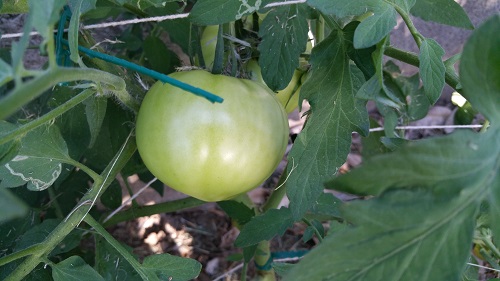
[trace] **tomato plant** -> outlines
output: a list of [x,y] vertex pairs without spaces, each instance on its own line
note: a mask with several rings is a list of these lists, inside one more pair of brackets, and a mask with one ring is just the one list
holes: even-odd
[[159,82],[147,93],[139,111],[136,131],[138,148],[142,158],[150,171],[166,184],[181,192],[206,201],[219,201],[227,199],[256,187],[271,175],[283,157],[288,141],[288,122],[281,106],[270,91],[263,86],[253,81],[220,75],[214,75],[202,70],[173,73],[174,78],[217,94],[225,99],[222,104],[213,104],[203,99],[189,94],[173,86]]
[[[297,280],[496,280],[500,267],[500,125],[500,18],[495,0],[477,4],[485,14],[475,27],[459,1],[449,0],[335,0],[263,1],[193,0],[186,1],[88,0],[0,0],[2,29],[0,61],[0,280],[212,280],[216,279]],[[446,130],[409,134],[406,129],[420,130],[436,107],[456,110],[448,98],[450,93],[461,99],[456,115],[446,119]],[[300,121],[300,133],[288,139],[286,114],[305,101],[310,105]],[[456,28],[431,38],[428,21]],[[188,195],[176,200],[160,180]],[[142,192],[154,193],[156,200],[140,201]],[[136,245],[147,242],[148,253]],[[443,48],[443,42],[451,42],[455,48]],[[351,165],[360,157],[362,166]],[[131,224],[143,227],[131,231]],[[245,193],[259,185],[257,192]],[[219,221],[205,218],[216,215]]]

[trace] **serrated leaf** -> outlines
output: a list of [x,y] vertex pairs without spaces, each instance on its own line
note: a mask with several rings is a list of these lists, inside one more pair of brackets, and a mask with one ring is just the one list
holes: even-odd
[[354,37],[354,47],[357,49],[367,48],[376,44],[390,33],[390,31],[397,25],[396,18],[396,10],[389,4],[380,1],[380,6],[375,10],[373,15],[369,17],[359,24],[355,32]]
[[445,53],[442,47],[433,39],[425,38],[420,46],[419,61],[420,59],[419,69],[425,92],[431,104],[434,104],[440,97],[445,84],[445,72],[446,70],[442,58]]
[[68,33],[68,39],[70,51],[70,57],[72,61],[76,63],[80,63],[80,58],[78,50],[78,39],[80,23],[80,19],[81,15],[90,10],[95,9],[96,5],[96,0],[69,0],[69,5],[71,9],[72,15],[70,21]]
[[311,105],[311,109],[306,126],[296,139],[293,147],[288,157],[289,162],[294,164],[288,166],[287,194],[290,200],[290,206],[294,219],[299,219],[313,204],[322,193],[324,181],[334,175],[339,167],[344,163],[350,150],[352,132],[357,131],[365,135],[369,127],[367,114],[364,102],[357,100],[354,96],[364,80],[363,74],[354,66],[349,63],[349,58],[346,52],[346,43],[339,32],[334,31],[323,41],[314,48],[311,55],[311,75],[303,85],[300,94],[300,99],[307,99]]
[[462,7],[458,3],[453,0],[417,0],[415,4],[410,11],[412,15],[420,18],[426,21],[431,21],[447,25],[468,29],[473,29],[474,27],[467,14]]
[[[392,187],[410,186],[431,187],[436,187],[445,183],[449,184],[454,183],[457,187],[467,186],[485,177],[495,171],[495,165],[499,158],[500,140],[494,131],[483,135],[468,131],[460,131],[444,137],[438,137],[409,143],[393,153],[377,156],[364,163],[361,167],[330,181],[325,185],[329,188],[354,194],[365,195],[369,194],[377,195]],[[383,172],[384,176],[379,175]]]
[[465,45],[460,64],[460,77],[464,92],[463,95],[472,105],[489,119],[493,125],[498,127],[500,122],[500,37],[496,34],[500,27],[500,15],[495,15],[488,20],[473,33]]
[[199,274],[201,270],[201,264],[197,261],[193,259],[179,257],[167,254],[158,254],[156,255],[152,255],[145,258],[142,264],[142,268],[146,271],[150,273],[154,274],[160,278],[160,280],[170,280],[174,281],[191,280],[196,278]]
[[17,156],[6,164],[0,167],[0,173],[2,180],[0,183],[0,187],[13,187],[28,183],[27,188],[34,191],[40,191],[45,189],[52,185],[62,172],[62,163],[72,162],[68,155],[68,150],[65,142],[61,135],[57,126],[52,125],[50,126],[42,126],[29,132],[22,140],[22,144]]
[[441,197],[422,191],[396,190],[388,192],[379,198],[346,204],[344,215],[354,226],[329,235],[321,244],[290,270],[283,280],[369,280],[373,281],[420,280],[457,280],[469,255],[469,246],[473,235],[476,210],[483,195],[474,190]]
[[[93,147],[101,129],[104,118],[106,114],[107,102],[107,97],[100,97],[96,96],[88,99],[84,101],[85,107],[85,113],[90,131],[91,138],[88,147]],[[85,91],[91,91],[89,88]]]
[[252,220],[245,224],[235,242],[235,247],[247,247],[258,243],[265,240],[269,240],[276,235],[282,235],[294,222],[290,209],[283,207],[279,209],[271,209],[262,215],[256,216]]
[[0,223],[10,220],[15,218],[22,217],[27,213],[28,209],[25,203],[15,196],[8,190],[0,189]]
[[269,1],[255,0],[243,0],[239,1],[229,0],[199,0],[193,7],[190,13],[189,17],[192,22],[199,25],[217,25],[237,20],[245,16],[257,11]]
[[260,27],[259,35],[262,40],[258,48],[260,52],[259,63],[262,69],[262,74],[264,81],[268,87],[275,91],[283,89],[287,86],[292,78],[294,71],[299,65],[299,57],[306,49],[309,28],[305,14],[301,12],[298,5],[286,5],[272,10],[265,18]]
[[72,256],[52,266],[52,276],[55,281],[68,281],[93,280],[97,281],[104,280],[98,273],[79,256]]

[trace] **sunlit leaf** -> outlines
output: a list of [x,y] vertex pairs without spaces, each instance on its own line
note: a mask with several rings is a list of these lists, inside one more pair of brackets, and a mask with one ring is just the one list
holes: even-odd
[[406,280],[457,280],[469,255],[469,246],[474,230],[475,214],[483,195],[474,190],[441,197],[422,191],[397,190],[389,192],[378,198],[346,204],[343,216],[354,225],[330,235],[316,248],[288,272],[283,280],[330,280],[334,281],[355,280],[387,281]]
[[142,267],[145,271],[154,274],[159,277],[160,280],[175,280],[179,281],[188,280],[192,280],[196,278],[199,274],[201,270],[201,264],[197,261],[193,259],[179,257],[167,254],[158,254],[154,255],[148,256],[143,260]]

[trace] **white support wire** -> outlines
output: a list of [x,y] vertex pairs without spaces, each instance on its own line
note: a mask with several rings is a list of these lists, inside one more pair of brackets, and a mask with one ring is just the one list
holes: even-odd
[[[484,126],[482,125],[430,125],[426,126],[398,126],[394,128],[397,130],[412,130],[431,129],[468,129],[481,128]],[[375,128],[371,128],[369,131],[371,132],[384,131],[384,127],[379,127]]]
[[[189,15],[189,13],[181,13],[183,14],[178,14],[161,16],[142,18],[112,22],[108,22],[104,23],[82,26],[82,29],[86,30],[91,29],[98,29],[110,27],[141,23],[148,22],[159,22],[183,18],[187,18]],[[268,8],[296,4],[301,4],[306,2],[306,0],[290,0],[292,1],[287,1],[270,3],[262,8]],[[17,38],[22,37],[24,33],[10,33],[1,35],[0,39]],[[29,35],[32,36],[39,35],[39,32],[30,32]],[[65,32],[68,30],[66,28]],[[54,34],[56,31],[54,29]]]

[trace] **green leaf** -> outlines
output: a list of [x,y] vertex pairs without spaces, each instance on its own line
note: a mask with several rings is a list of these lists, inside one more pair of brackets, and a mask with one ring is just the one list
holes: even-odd
[[102,195],[100,198],[102,204],[108,208],[111,209],[115,209],[119,207],[122,203],[122,190],[120,185],[117,181],[113,181]]
[[22,217],[27,213],[28,209],[25,203],[12,194],[9,190],[0,189],[0,223],[10,220],[15,218]]
[[332,194],[328,193],[322,193],[318,199],[312,207],[309,215],[312,214],[316,216],[323,216],[328,219],[323,220],[329,220],[341,218],[339,207],[340,207],[342,201],[336,197]]
[[409,14],[412,7],[413,7],[418,0],[388,0],[388,2],[392,3],[396,6],[400,8],[405,12],[408,14],[408,12]]
[[366,13],[367,12],[376,10],[380,5],[382,1],[374,0],[308,0],[307,4],[323,13],[327,15],[333,15],[339,18],[342,18],[348,16],[358,16]]
[[423,191],[396,190],[383,194],[380,198],[346,204],[344,216],[354,225],[345,229],[327,236],[321,244],[307,255],[285,276],[284,280],[368,280],[372,281],[421,280],[457,280],[469,255],[475,220],[474,215],[478,208],[482,195],[476,190],[470,189],[462,193],[458,192],[453,196],[448,195],[439,197]]
[[[95,257],[95,265],[94,267],[99,274],[106,280],[112,280],[131,281],[140,279],[140,277],[133,267],[117,252],[115,248],[108,243],[105,239],[98,235],[95,236],[96,243],[95,250],[96,248]],[[124,245],[131,253],[133,249]]]
[[28,2],[27,0],[1,0],[0,3],[0,14],[16,14],[27,13],[29,9]]
[[[86,112],[85,104],[89,99],[71,109],[55,119],[55,124],[59,129],[68,147],[69,156],[73,159],[80,159],[87,150],[88,148],[91,137],[91,133],[89,129],[87,112]],[[55,86],[50,94],[50,98],[47,102],[47,111],[52,110],[60,106],[75,96],[75,95],[82,94],[81,89],[74,89],[70,87]]]
[[265,240],[271,240],[276,235],[282,235],[290,225],[291,227],[294,221],[290,209],[283,207],[279,209],[271,209],[262,215],[256,216],[246,224],[245,224],[235,242],[235,247],[247,247],[258,243]]
[[[438,137],[409,143],[393,153],[377,156],[364,163],[361,167],[330,181],[325,185],[329,188],[350,193],[364,195],[378,195],[392,187],[410,186],[429,187],[437,187],[443,184],[455,184],[456,188],[465,187],[483,179],[493,172],[500,153],[500,140],[494,131],[484,134],[479,134],[469,131],[460,131],[444,137]],[[379,176],[383,170],[383,177]]]
[[308,24],[305,15],[298,5],[286,5],[272,10],[265,18],[260,27],[259,35],[262,39],[258,48],[260,52],[259,63],[262,69],[262,75],[266,85],[274,91],[284,89],[289,83],[293,75],[294,71],[299,65],[299,57],[306,49],[308,37]]
[[445,84],[445,66],[442,58],[445,53],[442,47],[433,39],[425,38],[421,43],[419,57],[420,62],[419,69],[425,92],[431,104],[434,104],[440,97]]
[[17,156],[13,158],[10,162],[0,167],[0,178],[2,178],[2,182],[0,182],[0,187],[15,187],[28,183],[28,190],[40,191],[45,189],[52,185],[62,172],[62,163],[72,162],[68,155],[68,150],[65,142],[61,135],[57,126],[52,125],[50,126],[42,126],[30,132],[23,138],[21,147]]
[[354,21],[345,26],[344,31],[345,40],[348,44],[347,45],[347,51],[350,58],[363,73],[366,79],[370,79],[375,73],[375,68],[374,63],[372,59],[373,52],[377,49],[373,46],[368,48],[360,49],[356,49],[353,42],[354,40],[354,35],[355,31],[359,24],[360,23],[356,21]]
[[[96,96],[88,99],[84,101],[85,107],[85,113],[90,131],[91,138],[88,147],[93,147],[101,129],[104,118],[106,114],[107,102],[107,98],[105,97]],[[89,88],[85,91],[91,91]]]
[[169,50],[163,41],[159,38],[155,36],[149,36],[144,40],[143,45],[144,57],[145,57],[151,69],[162,73],[167,74],[174,72],[176,67],[180,65],[179,59],[176,54]]
[[[21,144],[20,140],[16,139],[7,143],[1,144],[0,147],[0,165],[3,165],[7,163],[11,160],[17,155],[20,148]],[[1,120],[0,123],[0,139],[16,128],[16,125],[9,123],[5,121]]]
[[[43,242],[46,238],[62,221],[57,219],[46,219],[40,224],[33,227],[28,230],[20,237],[15,246],[14,251],[19,251],[27,248],[33,245],[38,244]],[[49,255],[52,256],[70,251],[79,245],[81,241],[83,233],[83,230],[74,229],[70,234],[66,236],[62,242],[58,244],[56,248],[55,247]]]
[[311,55],[311,75],[303,85],[300,94],[300,99],[307,99],[312,107],[305,127],[296,139],[293,147],[288,157],[289,163],[288,168],[289,178],[286,186],[292,212],[295,219],[299,219],[313,204],[322,193],[324,181],[331,177],[345,161],[350,150],[352,132],[357,131],[366,136],[369,127],[367,114],[364,102],[356,99],[354,95],[364,81],[363,74],[354,66],[349,63],[349,58],[346,52],[346,42],[341,32],[334,31],[323,41],[314,48]]
[[244,203],[232,200],[224,201],[216,202],[219,206],[229,217],[237,222],[241,226],[245,225],[248,222],[255,216],[255,210],[251,209],[246,205]]
[[255,0],[244,0],[240,1],[228,0],[199,0],[193,7],[190,13],[189,17],[192,22],[199,25],[217,25],[237,20],[245,16],[257,11],[267,3],[267,1]]
[[360,23],[354,34],[354,47],[358,49],[367,48],[376,44],[390,33],[390,31],[397,25],[396,18],[396,13],[395,8],[388,4],[380,4],[380,7],[374,11],[374,15],[369,17]]
[[104,281],[104,278],[101,276],[89,265],[79,256],[72,256],[52,266],[52,276],[55,281],[72,281],[89,280]]
[[2,86],[13,79],[13,71],[11,66],[4,61],[5,60],[0,59],[0,86]]
[[44,40],[48,40],[49,36],[53,36],[53,32],[52,32],[54,24],[58,21],[60,11],[67,2],[64,0],[50,0],[44,1],[34,0],[30,0],[29,3],[30,9],[30,13],[33,18],[33,26],[44,38]]
[[71,60],[76,63],[80,63],[80,58],[78,50],[78,39],[80,24],[80,19],[81,15],[90,10],[95,9],[96,5],[96,0],[69,0],[69,5],[71,9],[72,15],[70,21],[68,33],[68,39],[70,51],[71,55],[70,56]]
[[474,27],[467,14],[462,7],[458,3],[453,0],[417,0],[415,4],[410,11],[412,15],[420,18],[426,21],[431,21],[447,25],[468,29],[473,29]]
[[185,258],[174,256],[167,254],[158,254],[156,255],[147,256],[144,260],[142,266],[144,270],[153,274],[154,274],[160,278],[160,280],[170,280],[174,281],[191,280],[196,278],[199,274],[201,270],[201,264],[197,261],[193,259]]
[[495,15],[488,20],[473,33],[465,45],[460,64],[460,77],[463,88],[463,95],[467,100],[471,102],[475,109],[479,110],[493,125],[498,127],[500,123],[500,38],[497,34],[500,27],[500,15]]

